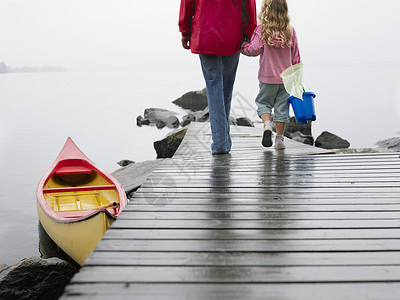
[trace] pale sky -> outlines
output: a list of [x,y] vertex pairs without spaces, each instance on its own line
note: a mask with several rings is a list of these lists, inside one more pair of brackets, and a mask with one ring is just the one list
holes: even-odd
[[[198,64],[198,60],[180,47],[180,35],[177,24],[180,0],[155,0],[149,1],[127,0],[0,0],[0,60],[13,67],[29,66],[58,65],[70,68],[129,68],[144,67],[163,68]],[[316,65],[343,64],[353,63],[358,64],[400,64],[400,23],[398,15],[400,8],[400,0],[338,0],[334,1],[318,0],[288,0],[292,23],[298,34],[303,61]],[[258,9],[262,0],[257,0]]]

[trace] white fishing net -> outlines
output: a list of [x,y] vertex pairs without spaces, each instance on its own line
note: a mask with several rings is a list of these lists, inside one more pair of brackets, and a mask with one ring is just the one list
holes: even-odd
[[291,95],[297,98],[302,99],[304,90],[303,83],[302,84],[303,78],[303,65],[302,63],[298,63],[288,68],[281,73],[280,76],[282,78],[286,91]]

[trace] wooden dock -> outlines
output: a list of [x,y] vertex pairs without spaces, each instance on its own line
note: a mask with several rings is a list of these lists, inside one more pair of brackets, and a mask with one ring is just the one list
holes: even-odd
[[339,155],[288,140],[286,150],[278,151],[261,147],[261,129],[238,127],[232,127],[233,149],[229,155],[212,156],[209,151],[211,137],[208,123],[192,123],[185,138],[173,159],[166,159],[137,192],[135,196],[67,287],[61,299],[292,299],[300,300],[365,299],[400,299],[400,153],[356,154]]

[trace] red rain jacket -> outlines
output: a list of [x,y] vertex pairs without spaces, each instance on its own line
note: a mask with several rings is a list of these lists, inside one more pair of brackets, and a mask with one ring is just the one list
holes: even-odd
[[215,55],[232,55],[238,52],[244,39],[250,39],[257,25],[256,16],[256,7],[255,0],[181,0],[179,23],[179,29],[183,36],[190,37],[190,46],[192,53],[198,54]]

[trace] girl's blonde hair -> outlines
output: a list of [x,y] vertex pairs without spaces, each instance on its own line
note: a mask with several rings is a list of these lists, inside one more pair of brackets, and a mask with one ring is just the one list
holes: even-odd
[[292,46],[292,35],[290,23],[290,19],[288,13],[288,6],[286,0],[264,0],[262,6],[259,16],[260,21],[262,25],[262,41],[270,46],[279,46],[283,48],[286,46]]

